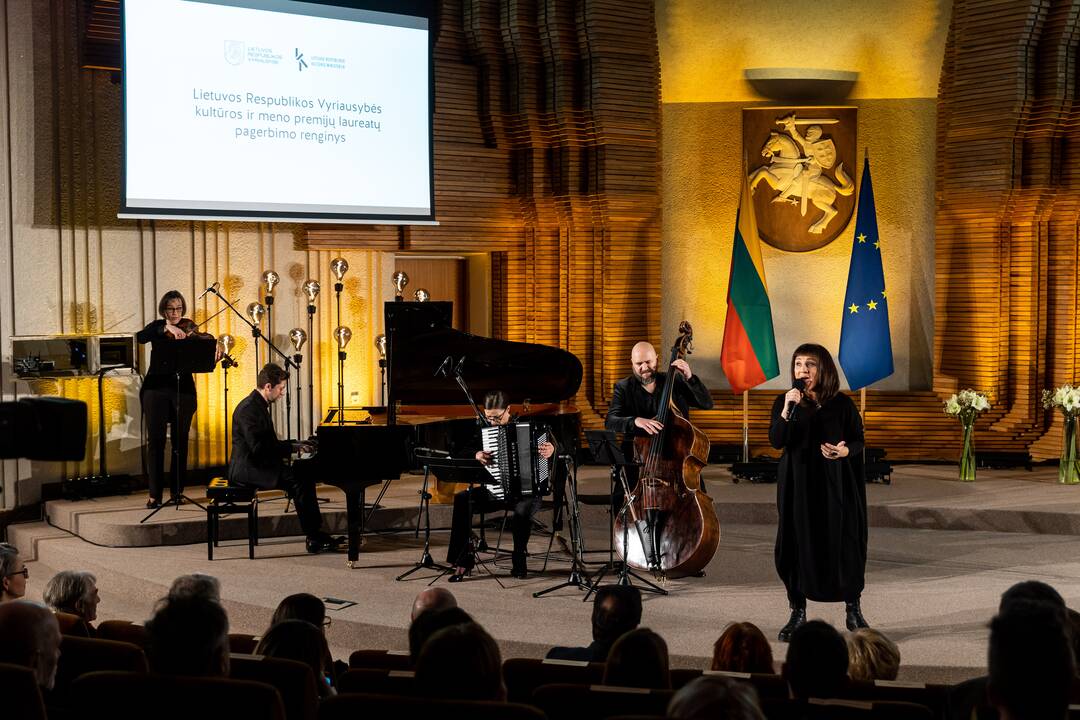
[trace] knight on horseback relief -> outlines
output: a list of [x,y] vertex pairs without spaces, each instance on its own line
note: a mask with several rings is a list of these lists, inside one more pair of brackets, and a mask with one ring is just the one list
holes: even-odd
[[[797,252],[820,248],[835,239],[847,224],[854,207],[855,184],[844,169],[846,158],[849,168],[855,160],[855,108],[755,108],[744,110],[744,147],[748,161],[748,183],[754,194],[755,213],[762,239],[777,248]],[[758,166],[752,167],[754,156],[764,159]]]

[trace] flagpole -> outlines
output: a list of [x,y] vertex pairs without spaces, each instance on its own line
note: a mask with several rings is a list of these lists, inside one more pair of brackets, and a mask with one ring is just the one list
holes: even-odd
[[743,429],[743,463],[749,463],[749,453],[748,432],[749,428],[748,417],[748,401],[749,393],[747,389],[742,392],[743,398],[742,431]]
[[862,419],[863,425],[864,440],[862,453],[863,457],[862,459],[865,467],[866,457],[866,436],[867,432],[866,427],[866,388],[865,386],[860,389],[860,415]]

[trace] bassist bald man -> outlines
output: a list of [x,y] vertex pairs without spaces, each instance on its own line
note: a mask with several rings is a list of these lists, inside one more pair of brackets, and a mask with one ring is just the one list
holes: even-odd
[[[657,434],[662,428],[662,424],[655,419],[659,413],[659,402],[670,375],[666,372],[657,372],[658,357],[655,349],[649,342],[639,342],[633,347],[631,357],[632,375],[617,382],[614,387],[614,395],[607,414],[605,424],[606,429],[624,433],[628,435]],[[672,397],[675,405],[683,416],[689,419],[689,408],[712,409],[713,403],[708,390],[683,359],[677,359],[670,367],[683,376],[684,382],[680,382],[673,388]]]

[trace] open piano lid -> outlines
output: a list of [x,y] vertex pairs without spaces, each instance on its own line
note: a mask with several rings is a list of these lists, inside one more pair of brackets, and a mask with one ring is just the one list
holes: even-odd
[[456,365],[463,358],[462,373],[476,401],[481,404],[487,391],[501,390],[507,394],[511,403],[520,403],[527,399],[533,403],[555,403],[572,398],[580,386],[583,374],[581,362],[570,352],[546,345],[504,341],[474,335],[451,328],[452,302],[386,302],[385,307],[385,325],[388,341],[387,358],[388,404],[443,405],[464,404],[464,395],[450,372],[446,377],[436,376],[436,372],[448,355]]

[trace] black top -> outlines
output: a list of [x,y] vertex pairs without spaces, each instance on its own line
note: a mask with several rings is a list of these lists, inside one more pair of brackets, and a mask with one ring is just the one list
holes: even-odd
[[[839,393],[819,408],[804,401],[794,422],[785,421],[781,415],[785,405],[784,394],[776,398],[772,409],[769,436],[772,447],[784,450],[779,464],[777,490],[779,521],[775,550],[776,570],[788,589],[815,601],[828,602],[857,600],[863,588],[867,548],[867,514],[862,456],[864,441],[861,419],[853,400]],[[850,455],[837,459],[824,458],[820,446],[824,443],[836,444],[844,440]]]
[[232,441],[233,445],[228,474],[230,483],[267,488],[277,488],[287,472],[284,460],[293,450],[293,444],[290,440],[278,440],[269,411],[269,404],[257,390],[253,391],[237,405],[233,413]]
[[[164,329],[167,322],[163,319],[158,319],[148,324],[135,335],[140,344],[151,343],[150,363],[140,392],[148,390],[167,390],[175,392],[177,388],[175,369],[175,352],[177,340],[167,336]],[[192,373],[186,372],[179,375],[179,390],[181,394],[195,395],[196,391]]]
[[[617,382],[614,387],[614,394],[606,418],[605,427],[609,430],[631,434],[635,429],[634,421],[636,417],[655,418],[658,414],[658,407],[669,373],[657,372],[655,386],[653,393],[647,391],[636,376],[632,375]],[[683,416],[689,419],[689,408],[711,409],[713,405],[709,392],[697,375],[693,375],[690,380],[684,381],[677,380],[672,394],[675,405]]]

